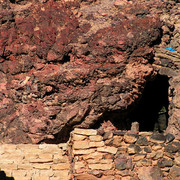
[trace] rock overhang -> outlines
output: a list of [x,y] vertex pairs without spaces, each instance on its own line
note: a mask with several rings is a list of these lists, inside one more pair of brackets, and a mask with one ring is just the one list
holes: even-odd
[[[0,68],[2,80],[0,82],[3,87],[1,90],[2,107],[7,107],[1,109],[2,135],[5,142],[20,142],[25,143],[30,142],[37,143],[45,139],[51,139],[56,134],[63,136],[64,129],[71,129],[76,126],[87,128],[91,126],[107,111],[121,110],[125,110],[133,103],[139,99],[143,91],[145,84],[158,73],[152,66],[152,60],[154,55],[153,46],[161,38],[161,24],[156,13],[152,13],[150,7],[138,16],[134,4],[127,4],[123,11],[122,7],[115,8],[114,5],[109,9],[114,13],[104,18],[110,24],[103,25],[97,28],[97,24],[92,24],[91,17],[88,24],[86,16],[76,14],[77,8],[85,14],[89,11],[80,7],[73,9],[65,7],[68,4],[61,2],[49,1],[42,4],[35,3],[28,7],[28,11],[21,11],[27,15],[20,17],[14,10],[14,21],[5,23],[1,26],[1,66]],[[98,19],[94,21],[98,24],[104,15],[98,11]],[[24,138],[17,138],[20,133]],[[90,4],[89,9],[96,5]],[[88,30],[83,29],[88,25]],[[7,14],[10,10],[4,10]]]

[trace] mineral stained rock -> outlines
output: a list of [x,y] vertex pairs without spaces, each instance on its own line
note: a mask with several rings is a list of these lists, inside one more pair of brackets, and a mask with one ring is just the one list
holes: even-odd
[[0,136],[1,142],[12,143],[38,143],[44,140],[51,139],[58,135],[58,138],[62,140],[66,134],[65,132],[76,127],[90,128],[105,112],[118,110],[122,111],[137,102],[143,91],[146,82],[154,77],[157,74],[152,65],[154,53],[153,46],[161,39],[161,24],[158,15],[164,5],[161,1],[149,1],[141,3],[141,1],[127,1],[123,4],[111,0],[83,1],[55,1],[51,0],[41,1],[11,1],[1,0],[0,3]]

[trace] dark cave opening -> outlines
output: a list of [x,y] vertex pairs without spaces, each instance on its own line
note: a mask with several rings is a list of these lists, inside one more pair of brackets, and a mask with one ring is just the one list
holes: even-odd
[[168,105],[169,107],[168,94],[169,84],[167,76],[157,75],[157,77],[152,81],[147,83],[145,88],[141,99],[137,107],[133,109],[129,116],[130,121],[132,122],[136,121],[139,122],[140,127],[140,131],[157,131],[161,132],[165,130],[167,128],[168,118]]
[[[161,133],[167,128],[168,118],[168,109],[169,103],[168,98],[169,80],[167,76],[157,75],[155,79],[151,81],[147,82],[141,97],[138,102],[137,102],[130,107],[125,111],[121,111],[117,110],[118,111],[105,112],[101,118],[93,125],[89,128],[93,129],[97,129],[104,125],[105,123],[105,126],[110,126],[109,129],[113,130],[117,129],[118,130],[130,130],[132,122],[138,122],[139,124],[139,131],[157,131]],[[53,140],[47,139],[40,142],[39,143],[55,144],[67,142],[70,136],[70,132],[74,129],[70,126],[67,126],[62,129],[60,133],[55,134]],[[158,118],[162,116],[163,117],[161,123],[158,123]],[[157,127],[160,125],[162,127]],[[162,111],[163,108],[163,113]],[[163,128],[162,126],[163,123]]]
[[168,121],[168,105],[169,107],[168,94],[169,84],[168,80],[169,80],[167,76],[157,75],[155,79],[152,81],[147,82],[142,95],[138,102],[130,107],[125,111],[119,111],[107,112],[101,117],[100,121],[96,123],[93,127],[94,128],[98,128],[102,126],[103,122],[107,122],[108,120],[119,130],[130,130],[131,128],[131,123],[134,122],[138,122],[139,124],[139,131],[154,131],[163,132],[166,130]]

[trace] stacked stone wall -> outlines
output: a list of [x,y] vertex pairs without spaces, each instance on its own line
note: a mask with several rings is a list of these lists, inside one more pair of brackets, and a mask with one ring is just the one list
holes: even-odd
[[[51,144],[42,144],[38,145],[28,144],[20,144],[16,145],[10,144],[1,144],[0,147],[0,163],[1,175],[0,180],[12,177],[12,179],[19,180],[66,180],[70,179],[70,165],[69,160],[67,154],[67,145],[66,143],[64,144],[55,145]],[[4,177],[2,172],[4,171],[5,175]]]
[[5,172],[6,177],[11,177],[17,180],[86,180],[152,180],[156,179],[169,180],[178,180],[180,177],[180,142],[171,134],[166,134],[166,135],[148,132],[117,131],[107,131],[103,132],[98,130],[88,129],[82,129],[76,128],[72,133],[68,143],[58,144],[41,144],[37,145],[29,144],[19,144],[15,145],[11,144],[0,144],[0,161],[1,175],[0,180],[2,179],[2,172]]
[[180,178],[180,173],[179,175],[180,167],[180,142],[174,139],[174,136],[171,134],[164,135],[151,132],[143,132],[137,133],[117,131],[113,132],[106,132],[102,135],[98,135],[98,131],[94,130],[86,130],[76,129],[72,132],[71,139],[72,146],[73,168],[73,174],[74,178],[79,180],[88,179],[97,180],[95,179],[112,180],[138,180],[171,179],[175,180]]

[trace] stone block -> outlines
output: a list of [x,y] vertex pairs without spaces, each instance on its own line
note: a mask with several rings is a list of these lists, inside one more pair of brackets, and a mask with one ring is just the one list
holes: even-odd
[[112,139],[113,135],[113,132],[109,131],[107,133],[106,131],[104,135],[103,136],[103,140]]
[[113,145],[116,147],[120,147],[121,145],[121,141],[122,143],[123,137],[121,136],[114,136],[113,139]]
[[70,164],[64,163],[60,164],[55,164],[51,165],[52,169],[55,170],[68,170],[70,168]]
[[36,158],[38,159],[30,159],[29,162],[32,163],[48,163],[53,162],[53,159],[50,158],[48,159],[49,158],[45,159],[46,158],[42,159]]
[[15,160],[11,159],[6,159],[0,158],[0,163],[5,164],[13,164]]
[[151,135],[149,139],[151,142],[156,143],[164,143],[166,141],[166,137],[162,134],[158,133]]
[[49,170],[41,170],[39,171],[39,175],[43,176],[42,175],[49,177],[52,177],[54,174],[53,170],[51,169]]
[[17,155],[15,151],[14,153],[8,154],[10,153],[6,153],[2,155],[1,156],[0,162],[3,162],[4,160],[8,161],[12,161],[11,160],[16,163],[22,162],[22,161],[24,157],[23,155],[18,154]]
[[91,170],[93,171],[88,171],[88,173],[93,175],[97,177],[98,178],[102,177],[103,173],[101,171],[95,170]]
[[5,151],[3,147],[4,146],[0,146],[0,155],[2,155]]
[[70,180],[71,179],[70,175],[69,170],[63,170],[59,171],[54,171],[54,176],[49,179],[51,180],[55,180],[54,178],[56,178],[56,180],[66,180]]
[[138,138],[138,135],[136,134],[125,134],[124,137],[124,141],[127,143],[131,144],[136,142]]
[[84,162],[75,162],[74,164],[74,168],[75,170],[80,169],[85,167],[85,166]]
[[43,153],[42,151],[42,154],[39,154],[39,158],[42,159],[53,159],[53,155],[51,154]]
[[73,134],[73,141],[81,141],[85,139],[86,139],[87,136],[82,135],[78,134]]
[[19,177],[24,178],[25,178],[26,174],[27,176],[27,171],[25,170],[16,170],[12,172],[12,178],[13,176],[15,180],[17,179],[18,180],[18,178],[21,178]]
[[71,180],[71,178],[69,177],[63,177],[59,176],[61,177],[50,177],[50,179],[48,180]]
[[160,150],[155,152],[155,156],[152,158],[155,160],[159,159],[163,157],[163,151]]
[[144,151],[147,153],[151,153],[152,152],[151,148],[147,146],[148,147],[144,147]]
[[152,145],[152,150],[156,151],[161,149],[162,151],[163,149],[161,145],[154,145],[153,147]]
[[82,150],[73,150],[73,155],[82,155],[85,154],[83,155],[88,154],[95,152],[95,149],[86,149]]
[[86,149],[90,148],[89,143],[88,141],[75,141],[73,145],[73,148],[76,149]]
[[148,132],[144,131],[143,133],[143,131],[138,133],[140,134],[138,135],[143,136],[149,136],[153,134],[153,132]]
[[101,164],[106,164],[111,163],[114,161],[111,159],[100,159],[102,160],[94,159],[90,159],[86,161],[89,163],[87,164],[96,164],[100,163]]
[[26,164],[21,163],[17,165],[18,167],[17,166],[18,170],[20,169],[21,170],[31,170],[32,168],[32,164],[30,164],[24,163]]
[[145,146],[149,145],[149,143],[146,137],[142,136],[144,137],[140,137],[137,141],[136,144],[141,146]]
[[100,147],[104,146],[104,141],[99,141],[101,142],[90,142],[89,145],[91,147]]
[[32,178],[32,180],[49,180],[49,177],[44,175],[34,175]]
[[179,180],[180,176],[180,167],[174,166],[170,169],[170,171],[168,177],[170,180]]
[[115,160],[114,159],[116,169],[121,170],[119,171],[127,169],[132,169],[133,167],[132,160],[129,156],[121,154],[120,155],[119,154]]
[[164,159],[159,160],[157,164],[158,166],[158,167],[162,168],[167,167],[172,167],[173,165],[173,161],[170,159],[162,158]]
[[73,132],[75,134],[87,135],[88,136],[97,135],[97,130],[91,129],[85,129],[75,128]]
[[111,153],[112,154],[116,154],[117,150],[118,149],[114,147],[110,147],[106,146],[108,147],[103,147],[97,148],[97,151],[102,152]]
[[39,145],[35,144],[18,144],[16,145],[17,149],[19,149],[23,151],[29,150],[33,150],[31,151],[39,149]]
[[166,146],[165,145],[164,151],[170,153],[176,153],[180,148],[180,143],[173,142],[171,143]]
[[1,147],[6,153],[14,153],[17,149],[17,145],[13,144],[2,144]]
[[141,152],[142,150],[138,145],[132,144],[130,145],[129,145],[128,149],[128,153],[131,154],[135,154]]
[[75,175],[75,180],[97,180],[99,179],[94,176],[90,174],[77,174],[79,175]]
[[34,155],[32,154],[37,155],[42,153],[42,150],[40,149],[35,149],[29,148],[31,149],[23,149],[24,154],[31,154]]
[[133,176],[134,173],[130,170],[120,170],[122,171],[117,170],[116,172],[115,170],[115,173],[124,177],[129,176]]
[[176,137],[172,134],[168,133],[166,136],[166,141],[167,143],[172,142],[175,138]]
[[113,146],[113,139],[112,138],[110,139],[105,140],[105,145],[108,146]]
[[141,160],[136,162],[136,166],[138,167],[147,166],[151,166],[152,165],[152,161],[150,160],[143,159]]
[[109,163],[111,164],[88,164],[88,167],[93,170],[109,170],[113,168],[113,163]]
[[125,177],[121,177],[121,180],[131,180],[133,178],[131,176],[127,176]]
[[133,159],[134,161],[138,161],[144,159],[146,155],[142,154],[139,154],[135,155]]
[[0,169],[2,170],[6,169],[17,170],[17,164],[10,164],[4,163],[0,163]]
[[105,176],[101,177],[101,180],[114,180],[114,176],[113,175],[111,176]]
[[36,159],[38,158],[38,154],[36,154],[26,153],[25,155],[24,153],[25,160]]
[[148,167],[144,167],[138,168],[138,178],[141,180],[151,180],[158,179],[162,179],[162,174],[161,170],[157,167],[150,166]]
[[55,164],[60,163],[68,163],[69,161],[68,156],[61,156],[57,154],[55,154],[53,160],[53,161]]
[[25,176],[26,177],[18,176],[14,176],[16,177],[12,177],[16,180],[31,180],[32,178],[33,177]]
[[90,141],[102,141],[103,139],[103,137],[99,135],[95,135],[97,136],[89,136]]
[[51,166],[48,164],[39,163],[37,164],[32,164],[32,167],[36,169],[41,169],[39,170],[44,169],[50,169]]
[[118,150],[119,155],[121,153],[126,153],[127,151],[127,147],[119,147]]
[[102,158],[104,154],[105,153],[98,152],[94,152],[92,153],[87,155],[83,155],[83,159],[87,160],[88,159],[95,159],[99,160],[102,159]]
[[176,165],[180,166],[180,156],[176,157],[175,157],[174,161]]
[[39,148],[41,151],[42,152],[43,150],[43,153],[51,153],[49,154],[60,153],[58,152],[63,150],[61,149],[60,149],[58,145],[52,144],[41,144],[40,143]]
[[113,139],[113,145],[116,147],[120,147],[121,145],[121,141],[122,143],[123,137],[121,136],[114,136]]

